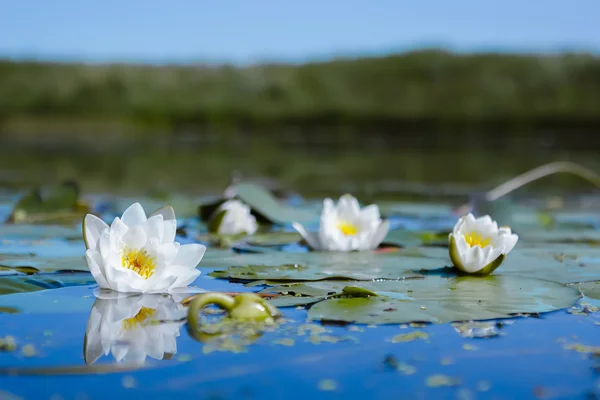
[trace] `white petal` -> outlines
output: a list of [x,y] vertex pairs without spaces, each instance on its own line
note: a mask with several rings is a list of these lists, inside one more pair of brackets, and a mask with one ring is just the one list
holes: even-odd
[[165,206],[154,212],[151,216],[162,215],[164,223],[162,243],[174,242],[176,234],[177,224],[176,218],[174,210],[171,206]]
[[257,231],[258,227],[256,220],[256,219],[253,215],[249,214],[246,222],[246,226],[245,230],[248,235],[252,235]]
[[371,249],[376,249],[385,239],[389,231],[389,224],[390,226],[389,220],[384,220],[379,226],[376,231],[371,240],[371,244],[370,245]]
[[174,261],[180,247],[179,243],[175,242],[168,243],[163,243],[159,245],[158,249],[159,257],[159,261],[166,264],[170,264]]
[[177,278],[169,287],[169,291],[188,286],[193,283],[196,279],[201,273],[201,271],[195,268],[191,269],[183,267],[173,266],[169,272],[174,274]]
[[153,277],[149,279],[146,283],[144,287],[144,293],[163,293],[168,292],[169,288],[178,280],[178,276],[174,275],[170,275],[172,276]]
[[345,219],[352,219],[360,214],[360,206],[357,199],[352,196],[348,194],[344,194],[346,195],[341,196],[338,202],[337,207],[337,212],[339,217]]
[[163,239],[164,227],[163,219],[162,215],[155,215],[148,219],[144,225],[143,224],[148,239],[153,238],[157,238],[161,243]]
[[174,241],[176,236],[177,224],[176,220],[168,220],[164,222],[163,244],[164,243],[172,242]]
[[485,215],[475,219],[475,222],[482,225],[486,226],[487,225],[491,225],[493,222],[492,218],[488,215]]
[[455,225],[453,229],[453,232],[454,236],[459,236],[461,235],[463,231],[463,227],[466,223],[467,219],[469,216],[473,218],[472,214],[468,214],[461,217]]
[[332,199],[329,198],[325,198],[323,202],[323,207],[321,215],[321,219],[322,218],[335,213],[335,205]]
[[138,203],[133,203],[130,207],[126,209],[122,216],[122,220],[126,225],[130,227],[138,225],[144,223],[147,219],[145,212],[142,206]]
[[132,228],[130,228],[123,238],[124,245],[129,248],[134,249],[138,249],[143,247],[147,243],[148,239],[145,230],[140,226],[135,226]]
[[195,268],[200,262],[203,256],[206,251],[206,246],[199,244],[189,244],[180,246],[177,255],[174,259],[173,264],[180,266],[191,268]]
[[502,251],[502,254],[508,254],[513,249],[517,242],[519,238],[518,235],[510,233],[510,229],[509,227],[506,231],[506,228],[500,228],[499,237],[501,237],[504,239],[504,243]]
[[304,238],[310,247],[314,250],[322,250],[321,244],[319,238],[319,234],[315,232],[308,232],[300,223],[295,222],[291,224],[295,230]]
[[466,272],[471,273],[476,272],[485,267],[486,265],[484,262],[484,256],[482,248],[478,246],[472,246],[467,252],[467,260],[462,262]]
[[99,251],[103,259],[106,260],[111,256],[111,243],[109,234],[104,233],[100,238],[98,248],[95,250]]
[[129,229],[129,227],[118,217],[116,217],[113,221],[110,227],[111,233],[111,235],[115,235],[117,237],[122,238],[126,234]]
[[99,252],[93,249],[88,249],[86,252],[86,260],[88,264],[91,273],[96,281],[100,287],[105,289],[110,288],[105,275],[104,274],[104,263],[102,258]]
[[107,273],[108,281],[111,286],[111,289],[125,293],[144,293],[144,284],[146,280],[142,278],[134,271],[123,268],[113,268],[111,269],[107,269]]
[[85,244],[88,249],[96,249],[100,237],[104,230],[108,228],[108,226],[103,220],[92,214],[87,214],[84,219],[83,223],[84,239]]
[[364,221],[370,221],[379,220],[380,218],[380,214],[379,209],[377,205],[373,204],[366,207],[361,210],[360,209],[359,215],[360,213],[360,219]]
[[161,215],[162,216],[164,221],[172,220],[176,220],[175,212],[174,211],[173,207],[169,206],[165,206],[155,211],[151,216]]

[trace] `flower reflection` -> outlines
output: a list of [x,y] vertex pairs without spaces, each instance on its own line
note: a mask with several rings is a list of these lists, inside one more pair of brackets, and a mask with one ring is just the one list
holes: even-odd
[[111,354],[117,362],[143,364],[148,356],[156,360],[168,359],[177,352],[176,339],[180,334],[179,329],[185,322],[186,309],[172,296],[157,294],[144,294],[130,295],[114,292],[98,290],[96,294],[97,298],[92,308],[88,321],[84,343],[84,359],[87,364],[93,364],[103,355],[107,356]]

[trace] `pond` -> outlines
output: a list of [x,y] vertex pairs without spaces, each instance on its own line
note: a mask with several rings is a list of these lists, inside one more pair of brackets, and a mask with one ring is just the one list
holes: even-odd
[[[15,221],[0,226],[0,399],[50,398],[55,399],[138,398],[276,399],[365,397],[378,399],[401,398],[597,398],[600,394],[600,351],[598,301],[600,294],[600,213],[564,206],[548,211],[531,202],[497,210],[499,223],[509,220],[520,242],[493,275],[486,277],[460,276],[451,266],[447,238],[459,216],[450,204],[389,201],[378,202],[381,213],[389,222],[390,231],[376,250],[345,253],[312,252],[290,224],[299,219],[313,231],[323,201],[288,193],[278,198],[254,184],[234,194],[250,205],[260,224],[258,232],[250,237],[223,237],[208,233],[209,223],[198,215],[212,215],[220,199],[177,199],[177,241],[183,244],[202,242],[209,248],[198,266],[201,273],[185,294],[111,296],[100,290],[85,261],[81,222],[86,210],[74,207],[65,214],[55,212],[48,196],[37,209],[23,203],[24,192],[4,192],[0,200],[0,220],[15,218],[14,208],[28,211]],[[211,328],[203,332],[187,323],[184,299],[198,291],[262,293],[283,313],[281,320],[263,327],[230,325],[211,307],[204,318]],[[109,223],[134,201],[139,201],[147,211],[159,208],[165,199],[115,197],[105,195],[87,197],[88,209]]]

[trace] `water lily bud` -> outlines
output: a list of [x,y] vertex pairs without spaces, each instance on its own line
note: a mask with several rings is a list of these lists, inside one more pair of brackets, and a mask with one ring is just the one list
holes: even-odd
[[221,235],[235,235],[244,234],[251,235],[255,233],[258,226],[255,218],[251,213],[250,207],[238,200],[228,200],[217,209],[209,222],[209,232]]
[[450,258],[454,266],[464,273],[479,275],[489,275],[502,263],[506,256],[514,247],[518,240],[518,235],[512,233],[510,227],[498,227],[496,222],[487,215],[476,219],[471,213],[459,219],[453,230],[449,235],[449,250]]

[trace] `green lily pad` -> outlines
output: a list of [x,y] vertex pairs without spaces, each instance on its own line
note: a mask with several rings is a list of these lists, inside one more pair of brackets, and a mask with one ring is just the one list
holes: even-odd
[[18,276],[0,277],[0,295],[6,295],[16,293],[23,293],[65,287],[63,286],[88,285],[95,283],[95,281],[91,275],[85,274],[66,274],[37,276],[33,277],[27,276]]
[[576,287],[587,297],[595,299],[600,299],[600,281],[594,281],[592,282],[586,282],[578,284],[572,286]]
[[[535,245],[520,240],[515,249],[507,255],[504,261],[493,273],[495,275],[504,276],[542,279],[563,284],[600,279],[600,248],[579,245],[555,246],[545,244]],[[454,271],[425,268],[416,272],[424,274],[454,273]]]
[[250,206],[252,210],[259,214],[267,220],[279,224],[286,224],[294,222],[305,223],[315,221],[318,217],[318,215],[306,209],[297,208],[285,205],[278,200],[268,191],[260,186],[250,183],[239,183],[234,186],[234,190],[237,198]]
[[37,188],[26,194],[20,199],[14,207],[6,222],[9,223],[48,223],[71,222],[82,218],[84,214],[88,211],[88,207],[79,202],[79,187],[77,183],[71,181],[67,181],[52,189],[43,197],[41,190]]
[[81,227],[74,228],[56,225],[30,225],[32,224],[20,225],[6,224],[4,225],[0,225],[0,239],[38,240],[45,239],[64,239],[73,240],[82,238],[82,232]]
[[445,217],[452,214],[453,210],[451,205],[440,203],[419,203],[397,202],[388,202],[385,201],[377,203],[382,216],[389,216],[398,215],[413,216],[423,218]]
[[268,232],[256,234],[248,237],[246,241],[249,245],[256,246],[266,246],[264,247],[278,246],[300,242],[302,238],[300,234],[296,232],[288,232],[280,231],[278,232]]
[[286,284],[279,285],[265,289],[260,292],[265,294],[274,293],[283,294],[283,296],[279,296],[270,300],[272,304],[278,307],[285,307],[312,304],[327,298],[340,297],[350,298],[351,297],[364,297],[377,296],[378,294],[359,285],[346,285],[340,290],[337,288],[323,288],[303,283]]
[[[509,317],[516,314],[548,312],[568,307],[575,303],[580,296],[578,289],[542,280],[516,277],[492,276],[484,278],[468,277],[447,278],[431,276],[423,280],[368,282],[361,283],[366,289],[379,293],[377,297],[329,299],[317,303],[310,308],[308,316],[310,320],[327,320],[374,324],[420,322],[443,323],[456,321],[483,320]],[[319,282],[310,284],[322,289],[328,286],[331,290],[338,290],[345,283]],[[391,297],[395,292],[406,297],[400,299]]]
[[43,257],[23,255],[0,255],[0,267],[3,267],[13,269],[21,269],[25,268],[32,272],[36,271],[50,273],[60,271],[74,271],[89,272],[89,268],[85,260],[84,256]]
[[400,249],[393,253],[358,252],[350,253],[321,252],[293,253],[244,254],[237,257],[231,267],[224,271],[214,271],[211,276],[219,278],[229,278],[247,280],[308,281],[313,281],[338,278],[356,280],[389,279],[396,279],[418,277],[413,271],[423,268],[438,268],[449,265],[449,260],[423,256],[420,249]]
[[[21,313],[48,313],[57,314],[79,312],[89,312],[95,299],[92,290],[89,290],[90,295],[86,297],[78,296],[73,295],[69,287],[61,287],[51,290],[43,290],[51,287],[41,287],[34,289],[35,285],[27,286],[28,291],[15,292],[0,296],[0,309],[11,309]],[[71,283],[79,285],[88,284],[89,280],[79,278],[82,280]],[[93,280],[90,275],[88,278]]]
[[521,238],[529,242],[538,243],[542,242],[545,243],[575,243],[596,245],[600,244],[600,230],[584,229],[565,229],[547,230],[526,230],[521,233]]

